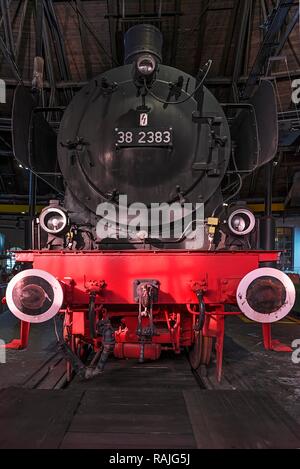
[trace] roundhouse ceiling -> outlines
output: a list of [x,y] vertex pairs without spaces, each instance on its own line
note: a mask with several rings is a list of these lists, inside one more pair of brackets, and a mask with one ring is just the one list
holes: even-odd
[[[34,57],[42,54],[45,62],[43,99],[45,105],[65,106],[80,87],[91,78],[123,61],[123,34],[131,25],[142,22],[149,22],[158,26],[164,35],[164,62],[194,75],[208,59],[213,59],[213,65],[206,83],[221,101],[238,100],[244,89],[249,76],[254,72],[256,82],[263,76],[270,76],[275,85],[278,101],[279,119],[284,122],[288,131],[300,125],[298,110],[291,101],[291,80],[300,77],[300,34],[298,1],[290,2],[278,0],[157,0],[77,0],[71,1],[37,0],[1,0],[0,32],[3,42],[0,54],[0,77],[7,83],[7,104],[0,107],[0,194],[2,198],[9,194],[26,194],[28,187],[26,174],[11,157],[10,119],[13,93],[20,77],[26,86],[31,87]],[[292,186],[294,173],[300,169],[297,140],[291,147],[282,147],[278,157],[278,164],[275,170],[274,196],[284,201]],[[264,192],[264,178],[262,171],[245,183],[243,193],[244,198],[261,198]],[[39,182],[38,189],[40,195],[52,192],[45,184]],[[276,23],[285,7],[285,14],[282,24]],[[269,44],[267,40],[271,27],[274,33]],[[263,59],[256,70],[257,60],[261,54]]]

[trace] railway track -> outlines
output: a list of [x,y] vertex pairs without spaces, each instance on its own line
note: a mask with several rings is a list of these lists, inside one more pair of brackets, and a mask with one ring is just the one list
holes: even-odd
[[249,390],[246,383],[237,386],[235,378],[226,372],[221,384],[217,382],[213,368],[202,367],[196,372],[192,372],[187,356],[163,356],[160,361],[140,364],[133,360],[118,360],[110,358],[104,373],[88,381],[75,376],[71,382],[67,383],[66,361],[58,351],[53,354],[26,379],[21,388],[8,388],[2,391],[2,408],[0,402],[0,422],[2,410],[6,414],[9,407],[19,409],[17,413],[13,409],[12,415],[17,415],[17,421],[12,421],[7,432],[0,437],[0,447],[35,447],[123,449],[156,449],[253,448],[300,448],[300,427],[269,394]]
[[123,387],[129,381],[129,388],[132,384],[143,387],[146,372],[147,376],[147,386],[153,387],[151,383],[157,386],[157,374],[161,377],[163,384],[166,388],[170,388],[170,383],[176,387],[177,380],[180,386],[195,387],[202,391],[208,390],[255,391],[253,383],[243,377],[232,368],[225,358],[224,363],[224,370],[221,382],[218,382],[215,370],[215,364],[212,360],[211,366],[201,365],[196,372],[192,369],[187,354],[180,356],[171,355],[163,357],[158,362],[146,362],[142,365],[133,359],[129,360],[121,360],[111,357],[108,362],[103,374],[90,380],[85,380],[74,374],[71,381],[68,381],[66,360],[60,351],[52,353],[23,383],[23,387],[30,389],[42,389],[55,390],[71,388],[79,386],[82,389],[97,388],[101,389],[110,387],[119,387],[117,380],[121,377]]
[[[66,360],[59,351],[54,353],[28,377],[27,377],[22,386],[29,389],[55,389],[53,390],[63,389],[72,386],[72,382],[80,383],[83,387],[85,382],[87,387],[91,386],[90,381],[83,380],[74,375],[71,382],[67,381]],[[192,369],[187,356],[184,356],[180,367],[179,376],[179,381],[182,377],[183,368],[187,374],[194,378],[194,382],[201,390],[224,389],[236,389],[226,377],[219,384],[214,373],[207,366],[203,365],[196,371]],[[148,370],[154,373],[160,370],[167,370],[172,373],[172,382],[176,381],[176,366],[172,367],[172,358],[170,358],[167,365],[165,362],[163,365],[152,363],[139,364],[135,361],[131,359],[131,366],[125,368],[129,370]],[[111,359],[108,363],[107,368],[101,376],[101,384],[105,383],[108,369],[110,370],[108,374],[110,378],[113,372],[109,369],[111,364],[118,374],[123,367],[118,367],[116,363],[122,363],[122,361]],[[99,384],[99,378],[95,381]],[[189,386],[193,383],[189,382]]]
[[62,356],[60,352],[54,353],[25,380],[22,387],[29,389],[33,389],[56,390],[65,388],[67,384],[66,361]]

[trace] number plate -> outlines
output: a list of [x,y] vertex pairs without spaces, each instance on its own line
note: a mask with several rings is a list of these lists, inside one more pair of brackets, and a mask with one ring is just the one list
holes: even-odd
[[116,147],[150,147],[154,146],[161,147],[168,147],[172,146],[173,142],[173,136],[172,129],[158,130],[144,130],[137,128],[139,129],[115,129],[115,143]]

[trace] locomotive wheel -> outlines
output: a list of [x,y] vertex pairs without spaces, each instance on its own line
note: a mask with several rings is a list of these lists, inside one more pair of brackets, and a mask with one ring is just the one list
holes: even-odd
[[78,357],[83,361],[87,358],[89,351],[88,345],[86,343],[82,342],[80,338],[75,338],[75,352]]
[[194,344],[190,350],[189,354],[189,358],[191,366],[195,371],[202,365],[209,365],[211,360],[213,340],[211,337],[202,336],[202,332],[198,331],[195,334],[195,340]]
[[89,353],[89,345],[82,341],[80,337],[70,337],[66,326],[64,326],[63,331],[63,337],[65,342],[71,347],[73,351],[80,359],[84,361],[87,357]]
[[201,358],[201,364],[207,365],[207,367],[210,363],[212,354],[213,343],[213,339],[210,337],[203,337],[203,346]]

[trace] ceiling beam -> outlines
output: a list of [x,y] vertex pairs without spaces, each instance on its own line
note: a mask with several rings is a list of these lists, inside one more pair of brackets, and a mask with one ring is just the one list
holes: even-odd
[[278,46],[275,52],[275,56],[277,56],[280,54],[286,43],[295,26],[299,23],[300,6],[299,4],[299,9],[296,10],[293,16],[288,24],[285,32],[282,37]]
[[207,23],[207,16],[209,8],[209,0],[203,0],[202,5],[199,17],[198,24],[198,28],[199,32],[198,37],[198,45],[196,53],[195,62],[194,74],[197,76],[199,71],[199,69],[202,63],[202,54],[205,34]]
[[278,43],[277,37],[285,23],[292,6],[295,6],[294,0],[279,0],[278,6],[274,8],[269,17],[269,20],[266,29],[264,38],[250,74],[242,94],[243,99],[246,99],[250,97],[256,85],[259,78],[264,75],[266,65],[267,65],[269,58],[275,54]]
[[[232,86],[232,77],[222,76],[217,77],[209,77],[205,80],[205,84],[210,87],[225,86]],[[56,89],[61,89],[72,88],[76,89],[81,88],[89,83],[89,81],[73,81],[58,81],[56,84]],[[286,80],[290,80],[290,78],[299,78],[300,74],[300,70],[294,70],[296,71],[284,72],[280,72],[276,74],[276,80],[282,81]],[[19,81],[15,79],[11,78],[4,78],[7,87],[14,87],[18,85]],[[247,76],[241,76],[238,80],[238,85],[243,85],[247,82],[248,78]],[[49,81],[45,80],[44,84],[44,88],[47,89],[51,88]],[[24,86],[31,86],[31,81],[27,80],[23,80]]]
[[[178,38],[179,32],[178,33],[179,25],[179,21],[181,13],[181,0],[174,0],[174,10],[175,12],[173,26],[173,33],[172,37],[171,54],[170,65],[174,67],[176,66],[176,58],[178,42]],[[160,6],[159,13],[161,17],[161,1],[160,3]]]
[[79,26],[80,35],[82,50],[84,58],[85,65],[86,71],[86,75],[87,79],[91,79],[92,77],[92,68],[89,55],[89,51],[87,37],[87,30],[86,25],[81,17],[78,12],[78,9],[82,9],[82,1],[80,0],[75,0],[75,1],[77,8],[77,15]]
[[15,49],[12,32],[12,26],[10,18],[10,3],[6,0],[0,0],[0,4],[2,16],[1,21],[4,27],[4,40],[0,34],[0,49],[3,55],[7,62],[10,66],[13,74],[20,83],[21,79],[21,76],[17,65],[15,61]]
[[2,15],[4,29],[5,43],[10,54],[11,54],[12,58],[15,58],[15,49],[13,37],[11,20],[10,15],[10,6],[8,0],[0,0],[0,3]]
[[110,40],[111,58],[111,67],[113,67],[115,63],[119,63],[118,56],[118,46],[116,37],[119,26],[119,19],[114,19],[113,16],[116,12],[117,16],[119,13],[119,5],[117,0],[106,0],[106,6],[107,14],[106,16],[108,20]]
[[239,0],[235,0],[230,15],[230,19],[226,34],[226,37],[222,54],[222,58],[220,62],[220,66],[219,70],[220,74],[225,76],[227,75],[227,71],[230,54],[234,35],[235,27],[237,23],[239,7]]
[[79,7],[77,4],[74,8],[74,6],[71,2],[67,2],[69,6],[70,7],[76,12],[79,14],[86,27],[89,32],[93,37],[95,41],[95,42],[104,55],[112,62],[113,66],[117,66],[119,65],[114,58],[110,55],[102,44],[99,38],[98,32],[95,30],[93,26],[87,18],[87,14],[83,6]]
[[18,60],[20,52],[21,47],[21,43],[23,34],[25,21],[27,12],[28,4],[28,0],[20,0],[20,5],[24,5],[22,7],[22,11],[20,16],[20,20],[17,37],[15,50],[16,60]]
[[[71,79],[68,60],[63,36],[60,24],[53,4],[51,0],[43,0],[45,18],[47,22],[50,34],[52,38],[54,48],[56,53],[59,71],[62,80],[67,81]],[[70,101],[73,95],[72,90],[66,89],[65,95],[67,102]]]
[[236,43],[235,52],[236,50],[234,65],[232,80],[232,84],[233,98],[235,102],[238,102],[239,100],[238,82],[242,71],[243,58],[246,47],[247,31],[249,25],[249,21],[251,16],[252,6],[252,0],[244,0],[241,5],[240,10],[240,27],[239,32]]

